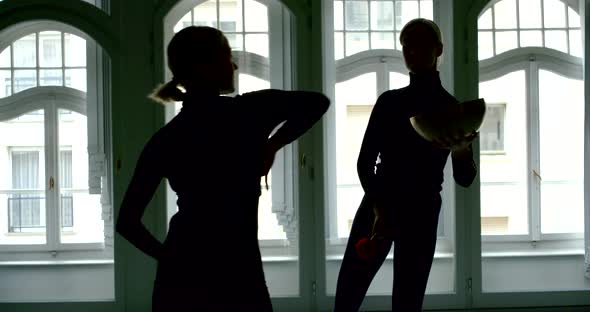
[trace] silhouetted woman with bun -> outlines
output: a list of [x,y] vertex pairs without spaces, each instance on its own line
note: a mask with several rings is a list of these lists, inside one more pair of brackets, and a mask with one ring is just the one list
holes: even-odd
[[[265,280],[257,236],[260,180],[268,174],[277,151],[303,134],[319,120],[329,106],[329,100],[322,94],[313,92],[269,90],[248,93],[232,97],[219,95],[234,92],[234,71],[238,68],[233,61],[229,44],[222,32],[213,28],[192,26],[179,31],[172,39],[167,48],[168,64],[174,78],[154,93],[151,97],[161,102],[182,101],[182,108],[179,114],[154,134],[142,151],[121,206],[117,222],[117,231],[140,250],[159,261],[152,299],[153,311],[273,311]],[[165,242],[161,243],[147,231],[141,220],[145,208],[163,178],[167,179],[178,196],[178,212],[172,217]],[[270,137],[271,131],[284,122],[282,126]]]

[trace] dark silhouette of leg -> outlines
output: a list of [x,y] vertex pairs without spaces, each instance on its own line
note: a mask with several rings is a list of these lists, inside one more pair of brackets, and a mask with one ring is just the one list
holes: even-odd
[[391,247],[391,241],[383,241],[374,259],[366,260],[359,258],[356,252],[355,244],[360,238],[370,236],[372,229],[374,218],[374,214],[372,209],[372,205],[369,201],[365,194],[355,216],[342,263],[339,274],[337,283],[334,312],[354,311],[358,311],[365,296],[366,292],[375,276],[385,259]]
[[394,254],[394,282],[392,300],[392,312],[417,312],[422,311],[422,305],[436,245],[438,216],[440,209],[440,197],[438,196],[421,203],[406,207],[417,213],[411,213],[404,216],[405,222],[395,222],[400,230],[396,235]]

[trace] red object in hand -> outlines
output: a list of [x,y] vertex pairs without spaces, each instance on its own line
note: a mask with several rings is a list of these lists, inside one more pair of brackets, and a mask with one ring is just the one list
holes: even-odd
[[357,254],[360,258],[364,260],[368,260],[375,257],[377,254],[377,242],[367,237],[362,237],[355,245]]

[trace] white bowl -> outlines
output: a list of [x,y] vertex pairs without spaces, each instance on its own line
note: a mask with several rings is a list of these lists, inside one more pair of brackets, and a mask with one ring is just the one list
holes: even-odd
[[410,118],[410,121],[415,131],[426,140],[431,141],[441,138],[456,135],[466,135],[478,131],[482,124],[485,116],[486,108],[486,104],[483,98],[470,100],[447,106],[447,107],[426,113],[423,113]]

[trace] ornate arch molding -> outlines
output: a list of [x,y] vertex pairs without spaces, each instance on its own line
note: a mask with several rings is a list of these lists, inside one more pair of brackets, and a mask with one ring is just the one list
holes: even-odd
[[537,47],[526,47],[508,51],[498,55],[493,58],[480,61],[480,74],[484,80],[492,79],[508,73],[516,69],[524,69],[529,61],[537,61],[542,67],[562,75],[575,77],[577,79],[583,79],[582,61],[581,59],[562,52],[550,49]]
[[[59,107],[74,111],[86,116],[86,93],[78,90],[66,87],[42,86],[24,90],[9,97],[0,99],[0,121],[9,120],[31,111],[45,108],[49,104],[59,102]],[[20,105],[14,105],[17,101]]]
[[[171,18],[175,16],[180,19],[184,13],[194,7],[206,1],[207,0],[160,0],[155,9],[154,24],[156,27],[160,27],[165,18]],[[283,4],[293,15],[296,18],[308,15],[310,14],[310,8],[301,1],[295,0],[254,0],[267,5],[272,2]]]
[[118,37],[114,27],[112,18],[103,11],[88,3],[77,0],[62,0],[49,2],[42,0],[30,0],[25,3],[20,1],[4,1],[0,2],[0,33],[4,33],[12,30],[19,32],[19,28],[25,23],[26,27],[31,27],[35,21],[50,21],[59,22],[68,25],[84,38],[92,38],[112,57],[119,55]]

